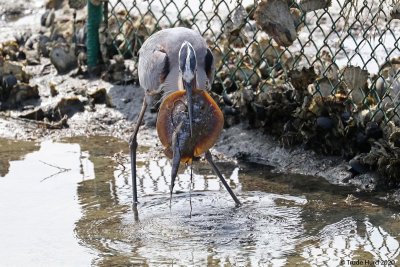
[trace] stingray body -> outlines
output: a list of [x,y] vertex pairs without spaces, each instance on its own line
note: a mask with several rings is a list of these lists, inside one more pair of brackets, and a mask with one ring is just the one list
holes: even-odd
[[168,96],[163,102],[160,107],[157,120],[157,131],[161,142],[166,148],[164,152],[169,158],[173,158],[174,151],[173,144],[179,148],[180,158],[180,162],[191,162],[193,158],[202,155],[214,145],[222,130],[224,122],[223,116],[221,111],[215,102],[205,90],[199,90],[195,89],[192,96],[193,102],[192,135],[190,132],[190,128],[187,99],[185,91],[178,91]]

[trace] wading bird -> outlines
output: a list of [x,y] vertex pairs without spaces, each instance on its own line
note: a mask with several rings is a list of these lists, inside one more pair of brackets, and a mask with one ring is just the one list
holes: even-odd
[[157,120],[157,130],[162,144],[166,147],[165,152],[168,157],[172,158],[172,166],[170,191],[172,195],[175,180],[180,162],[191,162],[194,157],[205,153],[205,157],[212,167],[236,203],[240,205],[239,201],[216,166],[209,150],[215,143],[223,127],[223,116],[217,105],[207,93],[206,89],[212,84],[215,68],[212,52],[207,46],[206,42],[198,32],[185,28],[172,28],[159,31],[148,38],[143,44],[139,51],[138,73],[140,85],[145,91],[143,105],[129,142],[130,150],[133,193],[133,201],[137,204],[136,162],[137,134],[145,112],[148,105],[152,104],[155,97],[163,95],[165,98],[160,107]]

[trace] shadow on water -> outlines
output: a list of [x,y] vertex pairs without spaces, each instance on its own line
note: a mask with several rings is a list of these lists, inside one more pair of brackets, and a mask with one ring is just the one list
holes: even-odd
[[[9,153],[10,163],[9,172],[1,172],[0,183],[0,212],[5,218],[0,221],[1,251],[10,255],[26,254],[27,261],[40,258],[39,263],[54,264],[61,262],[79,264],[90,262],[100,266],[136,264],[147,265],[175,264],[179,265],[288,266],[299,264],[308,266],[348,264],[350,260],[399,260],[400,246],[400,212],[376,203],[373,195],[357,195],[353,198],[347,195],[354,193],[354,188],[335,186],[318,177],[273,173],[269,167],[252,163],[219,162],[218,166],[243,204],[238,209],[209,166],[202,162],[194,162],[193,183],[190,183],[190,169],[181,168],[176,182],[175,191],[170,204],[169,189],[171,166],[170,161],[144,147],[140,147],[138,162],[139,221],[135,220],[131,199],[132,195],[128,150],[126,142],[110,137],[81,137],[66,140],[62,143],[45,142],[41,144],[13,142]],[[73,259],[64,257],[59,248],[63,248],[76,255]],[[0,263],[8,265],[13,262],[0,259]],[[2,166],[6,165],[3,156],[0,161]],[[0,140],[2,147],[6,143],[11,141]],[[26,234],[33,236],[25,242]]]

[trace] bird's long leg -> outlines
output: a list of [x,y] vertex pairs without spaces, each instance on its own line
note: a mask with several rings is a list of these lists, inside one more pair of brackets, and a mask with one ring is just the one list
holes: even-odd
[[205,153],[205,157],[207,161],[208,161],[219,178],[235,202],[237,206],[241,205],[241,203],[236,196],[230,187],[213,161],[212,156],[209,150]]
[[143,119],[147,106],[146,98],[144,98],[140,114],[139,115],[138,119],[133,132],[129,140],[130,153],[131,161],[131,170],[132,180],[133,200],[134,204],[138,203],[137,194],[136,171],[136,159],[137,139],[137,135],[138,131]]

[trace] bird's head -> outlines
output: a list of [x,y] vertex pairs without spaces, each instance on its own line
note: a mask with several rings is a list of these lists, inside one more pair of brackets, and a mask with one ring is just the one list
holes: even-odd
[[181,46],[179,53],[179,68],[182,79],[183,87],[186,92],[187,99],[188,105],[188,109],[191,135],[193,134],[192,127],[193,110],[192,93],[194,88],[195,90],[196,82],[197,60],[195,51],[192,45],[188,41],[184,41]]

